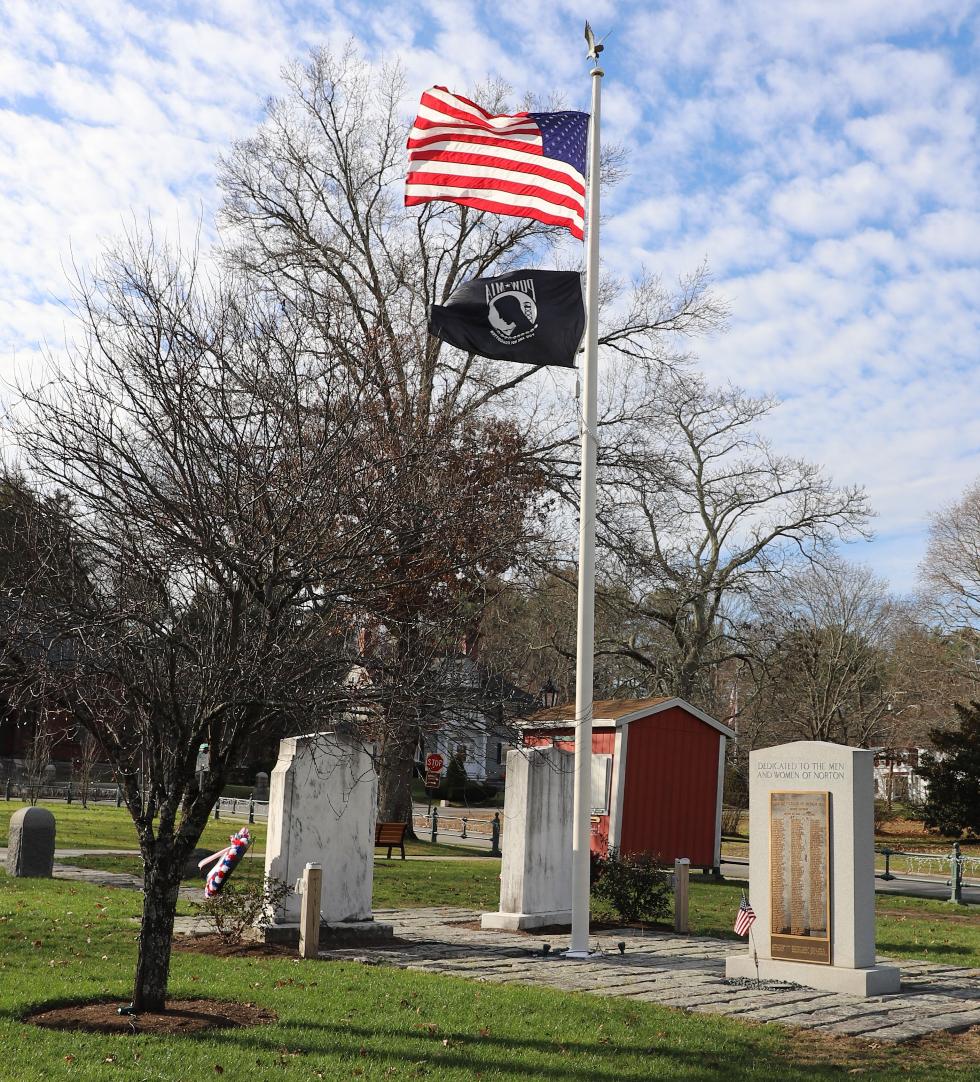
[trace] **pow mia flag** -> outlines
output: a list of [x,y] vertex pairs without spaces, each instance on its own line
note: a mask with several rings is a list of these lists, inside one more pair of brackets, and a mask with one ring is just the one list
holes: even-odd
[[456,289],[444,306],[434,305],[429,308],[429,333],[462,350],[492,359],[538,365],[574,367],[574,359],[585,329],[585,316],[580,273],[521,269],[498,277],[473,279]]

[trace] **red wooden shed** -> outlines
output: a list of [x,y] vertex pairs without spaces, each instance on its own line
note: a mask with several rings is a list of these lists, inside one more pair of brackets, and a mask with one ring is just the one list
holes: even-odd
[[[721,820],[726,741],[734,731],[682,699],[658,697],[640,700],[607,700],[594,702],[592,757],[592,850],[603,853],[610,847],[626,852],[652,852],[668,863],[679,857],[688,857],[693,867],[718,868],[720,864]],[[524,743],[528,746],[554,745],[574,751],[574,704],[539,711],[529,718],[524,728]]]

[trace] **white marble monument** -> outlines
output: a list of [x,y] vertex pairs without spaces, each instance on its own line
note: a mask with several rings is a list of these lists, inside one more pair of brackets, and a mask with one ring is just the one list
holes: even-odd
[[[369,750],[355,737],[336,732],[311,734],[282,740],[271,780],[265,874],[295,887],[308,862],[322,866],[321,920],[326,927],[372,922],[372,898],[377,790],[377,777]],[[268,938],[278,940],[298,932],[302,896],[293,892],[277,913]]]
[[574,754],[555,748],[509,751],[507,758],[507,781],[504,810],[504,835],[499,912],[482,914],[483,928],[516,930],[571,923],[571,876]]
[[896,967],[877,965],[875,947],[873,796],[873,752],[826,742],[801,741],[759,750],[750,754],[750,903],[757,917],[746,951],[726,958],[726,976],[783,980],[818,989],[867,996],[899,992],[901,974]]

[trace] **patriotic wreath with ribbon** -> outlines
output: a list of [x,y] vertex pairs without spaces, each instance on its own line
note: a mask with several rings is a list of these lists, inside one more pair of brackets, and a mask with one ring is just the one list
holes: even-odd
[[230,837],[230,846],[206,857],[198,863],[198,867],[203,869],[208,864],[218,861],[208,874],[204,890],[205,898],[209,899],[217,895],[231,873],[238,864],[251,844],[252,840],[248,829],[246,826]]

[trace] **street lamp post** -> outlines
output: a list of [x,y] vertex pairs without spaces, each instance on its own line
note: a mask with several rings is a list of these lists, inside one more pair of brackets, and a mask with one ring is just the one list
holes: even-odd
[[558,690],[549,675],[548,681],[541,687],[539,694],[539,700],[543,709],[552,709],[557,705],[558,695]]

